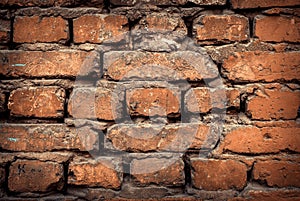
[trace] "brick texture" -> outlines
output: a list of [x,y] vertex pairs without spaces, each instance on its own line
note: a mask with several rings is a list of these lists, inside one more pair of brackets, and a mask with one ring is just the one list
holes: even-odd
[[255,18],[255,28],[254,32],[256,37],[263,41],[278,42],[299,42],[300,38],[300,18],[298,17],[292,17],[272,16],[260,16]]
[[52,190],[62,190],[64,186],[64,182],[63,167],[61,164],[50,162],[46,162],[23,160],[18,160],[10,165],[10,173],[8,179],[8,187],[10,191],[17,192],[46,192]]
[[125,16],[115,15],[108,15],[110,16],[102,15],[85,15],[73,20],[74,31],[74,43],[83,43],[87,42],[94,43],[101,43],[110,40],[117,41],[122,39],[125,37],[121,34],[126,34],[128,30],[128,21]]
[[273,7],[282,6],[291,6],[300,5],[300,1],[298,0],[288,0],[284,1],[280,0],[261,0],[263,1],[257,0],[248,1],[242,0],[232,0],[231,3],[233,7],[233,8],[238,9],[258,8],[263,8],[270,7],[275,6]]
[[65,92],[62,88],[56,87],[36,87],[38,88],[33,88],[25,89],[27,88],[18,89],[12,92],[9,98],[8,108],[11,112],[10,114],[14,116],[34,117],[51,118],[63,117],[64,107],[65,96]]
[[194,29],[196,36],[197,42],[206,41],[208,42],[213,41],[221,42],[236,41],[240,41],[247,40],[249,36],[248,19],[242,16],[236,15],[207,15],[200,17],[197,21],[196,25],[194,25]]
[[66,42],[69,36],[68,24],[67,21],[60,17],[47,17],[41,18],[38,16],[27,17],[26,16],[20,17],[15,18],[14,25],[14,32],[13,41],[17,43],[24,43],[47,42],[57,42],[61,41]]
[[8,20],[0,19],[0,43],[8,43],[10,40],[10,32],[11,28],[10,21]]
[[238,52],[233,55],[228,57],[224,62],[223,67],[223,73],[231,80],[238,82],[250,82],[263,81],[270,82],[283,79],[289,81],[298,79],[299,69],[300,56],[299,52],[291,52],[275,53],[256,51],[252,51],[250,52]]

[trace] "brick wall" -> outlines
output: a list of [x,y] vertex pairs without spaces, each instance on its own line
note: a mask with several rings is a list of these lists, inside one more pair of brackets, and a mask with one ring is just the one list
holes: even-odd
[[284,200],[295,201],[300,199],[300,129],[299,125],[300,89],[300,0],[157,0],[91,0],[85,1],[55,0],[0,0],[0,23],[0,200],[77,200],[185,200],[189,201],[198,200]]

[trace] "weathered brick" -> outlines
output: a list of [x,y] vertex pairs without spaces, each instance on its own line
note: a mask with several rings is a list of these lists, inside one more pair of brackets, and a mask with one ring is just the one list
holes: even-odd
[[226,4],[226,0],[149,0],[112,0],[110,1],[113,5],[124,6],[132,6],[140,4],[149,4],[161,6],[162,5],[183,5],[189,2],[199,5],[224,5]]
[[199,88],[194,88],[188,91],[185,96],[184,103],[185,101],[186,110],[190,112],[197,113],[205,113],[210,111],[211,109],[216,108],[223,109],[231,106],[235,107],[239,107],[240,99],[239,101],[240,92],[236,89],[211,89],[204,87],[197,87]]
[[68,180],[68,184],[75,185],[86,185],[90,187],[102,187],[107,188],[116,189],[120,188],[122,180],[122,173],[119,173],[122,171],[120,162],[116,159],[107,157],[101,157],[103,158],[91,159],[87,159],[75,158],[75,160],[70,163],[69,167]]
[[285,128],[277,127],[266,127],[260,128],[250,126],[252,127],[239,127],[233,130],[226,134],[224,141],[220,144],[220,149],[224,151],[224,152],[228,151],[236,153],[258,154],[269,153],[277,153],[281,151],[285,151],[300,152],[300,146],[299,148],[300,140],[300,136],[297,134],[300,133],[300,128],[296,127],[289,127]]
[[83,43],[87,42],[94,43],[101,43],[107,40],[111,40],[115,42],[125,38],[121,35],[123,35],[129,31],[128,26],[128,20],[125,16],[117,15],[85,15],[73,20],[74,34],[74,43]]
[[[107,135],[107,139],[110,140],[114,149],[125,151],[145,152],[152,151],[159,151],[166,150],[176,152],[182,152],[188,149],[188,148],[199,149],[203,148],[208,149],[212,149],[218,141],[219,137],[216,132],[211,132],[209,125],[195,124],[175,124],[166,126],[162,124],[150,125],[128,125],[124,124],[114,126],[108,129]],[[109,142],[106,142],[106,146],[108,147]]]
[[134,180],[137,184],[142,185],[156,184],[166,186],[180,186],[184,184],[184,165],[182,160],[180,159],[155,158],[151,158],[139,159],[133,159],[131,163],[130,170],[131,175],[134,177]]
[[198,42],[202,42],[205,41],[209,43],[216,42],[242,41],[246,41],[249,37],[248,18],[238,15],[206,15],[199,18],[195,20],[194,31]]
[[298,163],[293,163],[282,161],[258,161],[260,162],[255,163],[253,171],[253,178],[256,180],[264,181],[266,182],[268,186],[285,187],[291,186],[300,187],[300,167]]
[[45,52],[37,51],[0,51],[0,63],[1,61],[0,75],[7,77],[50,77],[54,78],[61,77],[75,77],[81,75],[87,75],[90,73],[96,72],[100,72],[99,61],[100,56],[96,52],[90,53],[85,52],[81,51],[74,51],[49,51]]
[[5,183],[6,173],[5,168],[4,168],[0,166],[0,187],[3,187]]
[[56,42],[63,41],[65,42],[68,38],[68,25],[67,21],[60,17],[45,17],[41,18],[38,16],[34,16],[30,17],[24,16],[20,17],[20,16],[15,18],[14,23],[14,32],[13,41],[17,43],[24,43],[29,42],[27,43],[44,42]]
[[265,89],[262,91],[258,90],[255,96],[248,98],[247,103],[247,113],[250,114],[252,119],[262,120],[283,119],[295,119],[297,116],[297,112],[300,105],[300,92],[298,91],[292,92],[292,91]]
[[274,189],[273,191],[251,190],[245,193],[243,193],[243,196],[244,198],[239,197],[227,200],[230,201],[275,201],[273,200],[280,201],[298,201],[299,199],[300,192],[296,190],[284,190]]
[[238,52],[231,56],[226,59],[223,64],[223,73],[231,80],[239,82],[249,82],[264,81],[269,82],[279,80],[284,80],[289,81],[294,80],[298,80],[300,71],[300,52],[281,52],[283,53],[264,52],[258,51],[254,52]]
[[46,0],[48,1],[42,0],[25,0],[27,1],[21,0],[6,0],[4,1],[0,1],[0,6],[19,7],[44,7],[63,6],[81,6],[79,5],[90,6],[101,7],[103,4],[103,0],[89,0],[83,1],[63,0]]
[[48,118],[59,117],[63,117],[64,108],[65,94],[64,89],[57,87],[33,87],[29,88],[23,88],[15,90],[11,93],[9,99],[8,108],[10,111],[12,116],[39,117]]
[[216,66],[202,54],[189,51],[181,51],[169,53],[161,53],[139,52],[133,52],[130,51],[126,52],[111,52],[104,54],[104,65],[105,75],[115,80],[139,79],[142,80],[190,80],[195,81],[200,80],[204,78],[215,78],[218,74]]
[[274,7],[279,6],[291,6],[300,5],[300,0],[262,0],[253,0],[249,1],[245,0],[231,0],[231,3],[234,9],[239,9],[258,8]]
[[205,159],[201,159],[191,158],[192,172],[192,180],[193,186],[200,189],[213,191],[218,190],[236,189],[240,190],[246,185],[247,179],[247,167],[242,163],[237,161],[231,160],[219,160]]
[[68,127],[63,124],[42,124],[38,125],[30,124],[2,124],[0,126],[1,136],[0,134],[1,146],[0,144],[1,149],[12,151],[20,151],[31,152],[29,151],[39,152],[59,150],[80,150],[84,151],[97,150],[99,145],[98,142],[99,137],[97,132],[91,128],[87,127],[80,127],[76,128]]
[[146,16],[139,21],[139,25],[134,28],[137,29],[145,29],[151,31],[173,31],[182,33],[183,35],[187,34],[187,29],[183,20],[180,16],[180,15],[175,14],[169,15],[166,13],[153,13],[151,14]]
[[226,0],[186,0],[187,4],[188,3],[190,2],[198,5],[205,5],[203,6],[210,5],[224,5],[226,4]]
[[0,113],[5,112],[7,107],[6,104],[6,95],[5,94],[0,92]]
[[254,32],[256,37],[263,41],[278,42],[299,42],[300,38],[300,19],[299,17],[291,16],[287,17],[277,16],[259,16],[255,18],[255,25]]
[[78,88],[74,89],[70,97],[68,107],[68,111],[71,116],[77,118],[97,118],[105,120],[113,120],[119,117],[120,112],[122,107],[121,103],[123,99],[115,94],[111,89],[103,88]]
[[0,19],[0,43],[8,43],[10,40],[10,34],[11,28],[10,21],[8,20]]
[[171,114],[178,114],[180,111],[180,94],[176,91],[166,88],[138,88],[134,89],[126,90],[126,98],[127,108],[129,108],[129,113],[132,115],[153,116],[157,115],[161,116],[165,116]]
[[9,190],[15,192],[37,192],[35,191],[44,192],[54,190],[62,190],[64,186],[64,179],[63,173],[64,175],[63,165],[58,163],[50,162],[43,162],[31,160],[18,160],[12,163],[9,170],[8,185]]

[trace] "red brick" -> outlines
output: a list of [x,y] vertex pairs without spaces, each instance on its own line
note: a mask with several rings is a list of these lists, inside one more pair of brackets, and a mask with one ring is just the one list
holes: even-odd
[[5,150],[13,151],[36,152],[41,152],[59,150],[75,150],[88,151],[98,149],[98,133],[90,128],[86,127],[76,128],[68,127],[63,124],[42,124],[38,125],[30,124],[2,124],[0,127],[1,134],[0,137],[1,143],[0,147]]
[[248,98],[247,103],[247,113],[250,114],[252,119],[262,120],[283,119],[295,119],[297,116],[297,112],[300,105],[300,92],[296,92],[280,90],[266,89],[262,91],[257,91],[254,97]]
[[238,198],[229,199],[228,201],[275,201],[273,200],[280,201],[299,201],[299,198],[300,192],[296,190],[281,190],[275,189],[272,191],[267,191],[255,190],[251,190],[245,193],[243,193],[243,195],[245,198],[238,197]]
[[50,51],[45,52],[37,51],[32,51],[28,52],[20,51],[0,51],[0,58],[1,64],[0,75],[7,77],[50,77],[54,78],[61,77],[74,77],[80,75],[85,75],[92,72],[99,64],[98,59],[99,61],[99,56],[95,53],[90,53],[79,51],[58,51],[60,52]]
[[68,111],[71,116],[77,118],[96,118],[104,120],[113,120],[117,118],[118,106],[118,101],[123,101],[117,99],[120,97],[115,96],[111,89],[101,88],[77,88],[79,89],[74,89],[70,97],[68,107]]
[[241,190],[246,185],[247,179],[247,167],[242,163],[237,161],[231,160],[216,160],[208,159],[210,160],[202,159],[198,159],[195,158],[191,159],[192,171],[192,178],[193,186],[200,189],[212,191],[221,190],[236,189]]
[[234,9],[239,9],[258,8],[275,7],[280,6],[291,6],[300,5],[300,0],[231,0],[231,3]]
[[240,99],[239,101],[240,92],[236,89],[229,89],[211,90],[208,88],[203,87],[199,88],[194,88],[187,92],[185,96],[185,102],[186,108],[189,112],[198,113],[205,113],[210,111],[211,109],[216,108],[224,109],[224,108],[232,106],[235,107],[239,107]]
[[252,127],[239,127],[226,134],[225,138],[221,144],[220,148],[225,152],[228,151],[236,153],[249,153],[253,154],[272,153],[278,153],[281,151],[286,151],[288,150],[294,152],[300,152],[300,146],[299,148],[300,140],[300,135],[297,134],[300,133],[300,128],[296,127],[289,127],[285,128],[277,127],[267,127],[259,128],[250,126]]
[[69,175],[68,184],[75,185],[86,185],[90,187],[102,187],[107,188],[116,189],[120,188],[122,180],[122,176],[120,166],[120,162],[116,161],[116,159],[105,157],[93,159],[86,160],[88,159],[75,158],[75,160],[70,163],[69,168]]
[[211,132],[209,125],[195,124],[174,124],[166,126],[162,124],[150,125],[130,125],[122,124],[124,125],[119,125],[109,128],[107,134],[107,139],[110,140],[114,148],[119,150],[126,151],[142,152],[155,151],[159,151],[166,150],[174,152],[182,152],[188,149],[188,148],[199,149],[203,148],[208,149],[212,149],[215,145],[218,140],[218,136],[215,132]]
[[0,43],[8,43],[10,40],[10,33],[11,27],[10,22],[11,21],[7,20],[0,19]]
[[8,187],[10,191],[17,192],[37,192],[35,191],[44,192],[54,190],[62,190],[64,186],[63,165],[57,163],[49,162],[43,162],[31,160],[17,160],[15,163],[14,161],[10,167],[8,182]]
[[65,94],[64,89],[57,87],[33,87],[29,88],[23,88],[15,90],[10,94],[8,106],[11,112],[10,114],[13,116],[38,117],[48,118],[55,117],[63,117],[64,108]]
[[263,161],[255,163],[253,171],[253,178],[256,180],[264,181],[266,182],[268,186],[281,187],[286,187],[291,186],[300,187],[300,167],[298,163],[293,163],[282,161]]
[[274,16],[260,16],[255,18],[255,27],[254,32],[256,37],[263,41],[276,42],[299,42],[300,38],[300,18],[294,16],[290,17]]
[[65,42],[68,38],[68,25],[67,21],[60,17],[44,17],[42,18],[38,16],[34,16],[30,17],[25,16],[23,17],[16,17],[14,23],[14,34],[13,38],[14,42],[19,43],[24,43],[29,42],[27,43],[44,42],[56,42],[63,41]]
[[182,160],[173,158],[172,159],[160,158],[146,158],[144,159],[136,159],[132,160],[130,168],[131,175],[134,177],[134,181],[138,183],[136,184],[142,185],[157,184],[165,186],[180,186],[184,184],[184,165]]
[[223,68],[223,72],[229,79],[235,81],[242,82],[251,81],[249,82],[264,81],[269,82],[279,80],[285,80],[287,81],[296,80],[299,78],[300,68],[300,52],[284,52],[280,53],[264,52],[259,52],[238,52],[228,58],[224,61]]
[[125,37],[121,36],[129,31],[128,26],[128,20],[125,16],[117,15],[85,15],[73,20],[74,34],[74,43],[83,43],[87,42],[94,43],[101,43],[107,40],[119,41]]
[[187,29],[183,20],[180,16],[175,14],[169,15],[165,13],[155,13],[148,15],[139,21],[139,25],[134,28],[137,29],[146,29],[150,31],[173,31],[180,32],[183,34],[187,34]]
[[104,54],[104,70],[105,76],[109,77],[115,80],[140,79],[145,80],[190,80],[195,81],[200,80],[204,78],[215,78],[217,75],[217,67],[209,60],[203,55],[198,53],[187,51],[181,51],[169,53],[134,52],[129,51],[127,52],[111,52]]
[[248,39],[249,37],[248,18],[238,15],[206,15],[202,16],[196,20],[196,24],[194,25],[194,29],[196,36],[198,42],[206,41],[211,43],[213,41],[221,42],[238,41],[243,41]]
[[126,100],[127,106],[131,115],[156,116],[154,115],[165,116],[171,114],[178,114],[180,111],[180,94],[172,89],[162,88],[139,88],[126,91]]

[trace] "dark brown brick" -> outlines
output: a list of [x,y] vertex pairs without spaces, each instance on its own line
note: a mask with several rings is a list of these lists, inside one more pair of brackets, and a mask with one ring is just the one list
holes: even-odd
[[274,7],[283,6],[293,6],[300,5],[300,0],[284,0],[286,1],[280,0],[250,0],[252,1],[246,0],[231,0],[231,3],[234,9],[239,9],[258,8]]
[[11,28],[10,21],[8,20],[0,19],[0,43],[8,43],[10,40],[10,34]]

